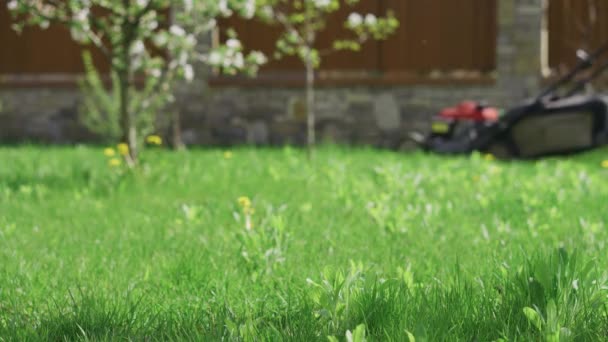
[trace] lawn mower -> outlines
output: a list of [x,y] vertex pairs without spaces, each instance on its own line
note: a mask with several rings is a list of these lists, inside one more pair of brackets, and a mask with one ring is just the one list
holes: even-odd
[[[409,136],[425,150],[442,154],[464,154],[476,151],[492,154],[498,158],[535,158],[559,154],[568,154],[588,150],[602,145],[608,142],[608,97],[584,92],[588,85],[608,69],[608,61],[592,69],[600,58],[608,51],[608,43],[590,54],[582,50],[577,51],[578,63],[571,71],[552,84],[533,99],[529,99],[520,105],[505,111],[475,101],[465,101],[454,107],[444,109],[433,120],[430,133],[426,135],[414,132]],[[575,82],[576,76],[587,70],[591,71],[581,79]],[[558,92],[568,85],[572,85],[569,90]]]

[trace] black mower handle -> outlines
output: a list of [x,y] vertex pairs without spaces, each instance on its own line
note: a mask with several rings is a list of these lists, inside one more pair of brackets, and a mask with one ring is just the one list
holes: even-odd
[[593,73],[589,76],[583,79],[576,83],[574,87],[568,92],[566,93],[565,97],[573,96],[581,90],[584,89],[585,85],[593,81],[600,76],[607,70],[608,70],[608,61],[604,63],[600,66],[600,67],[593,71]]
[[[536,97],[536,101],[539,102],[544,98],[552,93],[564,84],[569,82],[579,73],[593,66],[596,60],[608,51],[608,41],[606,43],[590,54],[583,50],[577,50],[577,56],[581,61],[567,74],[559,79],[543,91],[540,95]],[[587,82],[599,76],[602,72],[608,68],[608,66],[602,66],[600,73],[586,81],[584,80],[578,83],[573,90],[567,93],[569,94],[578,92]]]

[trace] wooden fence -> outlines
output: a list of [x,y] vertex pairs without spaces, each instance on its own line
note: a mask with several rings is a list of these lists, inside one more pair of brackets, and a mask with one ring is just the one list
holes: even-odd
[[[389,10],[393,11],[401,23],[397,32],[386,41],[368,42],[360,52],[339,52],[325,59],[321,69],[327,72],[332,71],[364,71],[371,74],[390,76],[403,75],[418,75],[423,77],[432,72],[471,71],[486,73],[494,70],[496,65],[497,7],[496,0],[364,0],[355,9],[346,7],[331,18],[325,31],[321,34],[318,44],[319,49],[328,48],[334,38],[349,37],[347,32],[342,26],[348,14],[353,11],[383,15]],[[233,19],[224,24],[235,28],[246,47],[270,53],[273,49],[280,27],[272,27],[256,22]],[[277,74],[302,69],[301,63],[294,58],[288,58],[281,61],[274,61],[264,68],[262,72]]]
[[[73,42],[67,29],[59,26],[52,26],[45,31],[35,27],[28,27],[18,36],[11,28],[11,18],[4,4],[0,7],[0,75],[21,75],[44,74],[74,74],[83,72],[82,53],[82,48]],[[93,49],[93,56],[97,67],[102,71],[108,71],[108,64],[101,55],[101,53]]]
[[576,50],[580,48],[591,50],[598,47],[603,44],[608,43],[608,1],[604,0],[549,0],[548,13],[549,55],[549,67],[554,70],[561,70],[576,63]]
[[[385,42],[368,42],[360,53],[344,52],[336,53],[325,60],[322,68],[326,73],[351,71],[393,77],[398,83],[400,75],[416,75],[423,77],[432,72],[472,71],[483,74],[494,70],[496,65],[497,0],[364,0],[353,10],[363,13],[370,12],[381,16],[388,10],[393,10],[401,23],[397,33]],[[0,74],[82,73],[81,48],[72,43],[68,32],[64,28],[53,27],[45,31],[29,27],[20,37],[10,30],[10,18],[4,6],[0,7]],[[246,46],[253,49],[260,49],[268,53],[273,52],[274,42],[278,34],[278,28],[251,21],[231,20],[229,24],[235,26]],[[335,14],[319,40],[319,48],[328,47],[332,40],[345,34],[343,23],[351,9]],[[286,73],[303,69],[298,61],[292,58],[281,61],[274,61],[264,68],[263,73]],[[105,69],[108,65],[98,61],[99,66]]]
[[[386,42],[368,42],[361,53],[340,52],[326,59],[322,69],[326,71],[361,71],[395,77],[400,82],[400,75],[418,75],[422,78],[434,70],[446,71],[465,70],[484,73],[494,70],[496,64],[497,0],[363,0],[355,10],[361,12],[369,12],[381,15],[390,9],[394,11],[401,23],[399,31]],[[11,20],[5,6],[0,6],[0,75],[78,74],[83,71],[81,56],[82,49],[71,41],[69,33],[65,28],[53,27],[45,31],[35,28],[27,28],[20,37],[10,29]],[[563,69],[575,62],[575,51],[579,48],[592,49],[608,41],[608,0],[548,0],[549,66],[555,70]],[[247,47],[272,52],[278,29],[253,22],[230,20],[229,25],[235,25]],[[319,42],[320,47],[328,46],[332,38],[338,37],[345,32],[342,23],[348,14],[344,11],[333,17]],[[302,70],[298,60],[292,58],[273,63],[264,68],[264,73],[277,75]],[[101,70],[107,70],[107,65],[99,53],[94,53],[96,64]]]

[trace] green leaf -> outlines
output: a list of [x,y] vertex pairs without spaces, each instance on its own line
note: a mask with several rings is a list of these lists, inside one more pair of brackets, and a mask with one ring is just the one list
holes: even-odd
[[538,312],[532,308],[526,306],[523,310],[524,314],[528,320],[538,331],[542,331],[542,319]]
[[410,331],[406,330],[405,332],[408,338],[408,342],[414,342],[416,341],[415,337]]
[[354,331],[352,333],[350,330],[346,332],[346,338],[348,342],[365,342],[366,340],[365,324],[361,324],[356,327]]
[[559,326],[557,308],[554,300],[552,299],[548,301],[547,308],[546,307],[547,315],[546,321],[547,325],[547,328],[549,333],[559,335]]

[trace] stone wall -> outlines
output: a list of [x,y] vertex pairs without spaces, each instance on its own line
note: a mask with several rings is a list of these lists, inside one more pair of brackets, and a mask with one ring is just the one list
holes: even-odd
[[[499,35],[497,39],[497,59],[496,82],[490,85],[457,85],[441,86],[417,85],[382,87],[376,86],[323,88],[318,91],[316,108],[318,115],[317,131],[320,139],[343,143],[364,144],[393,148],[406,148],[410,146],[407,137],[409,130],[427,130],[429,118],[439,109],[465,99],[486,100],[499,106],[506,106],[535,93],[538,89],[540,77],[540,56],[542,15],[541,0],[499,0]],[[303,90],[295,88],[251,87],[207,87],[201,82],[182,90],[178,98],[182,119],[183,139],[188,144],[222,145],[241,144],[302,144],[305,140],[305,108],[303,102]],[[12,90],[0,87],[0,100],[4,105],[0,117],[0,141],[22,141],[27,140],[62,143],[94,140],[94,136],[78,123],[79,96],[76,89],[32,88]]]
[[0,100],[2,107],[0,114],[0,142],[14,143],[19,142],[34,142],[65,143],[94,141],[96,137],[83,126],[78,118],[80,96],[75,88],[20,88],[16,89],[0,89]]

